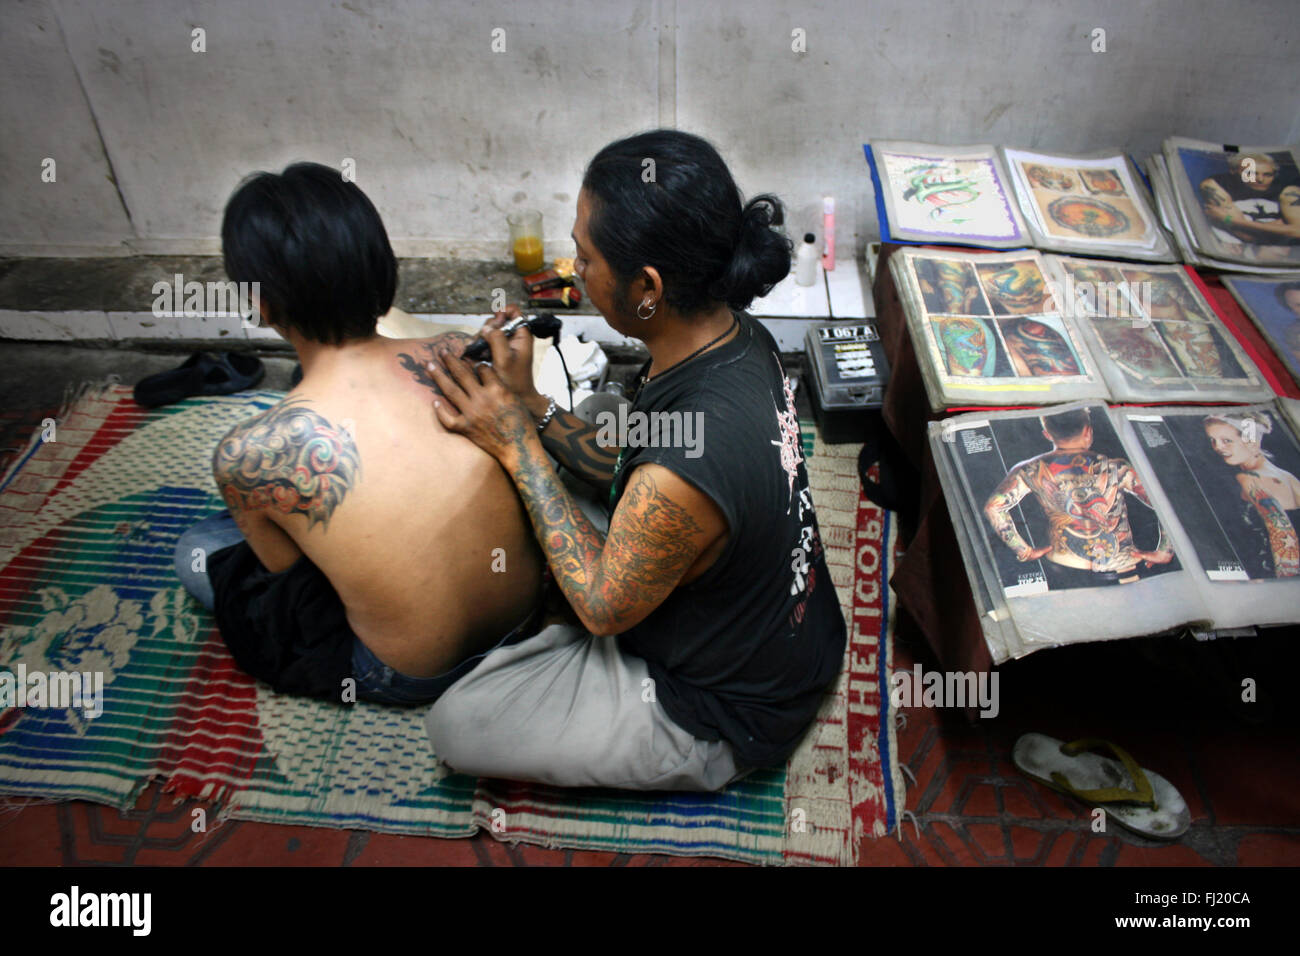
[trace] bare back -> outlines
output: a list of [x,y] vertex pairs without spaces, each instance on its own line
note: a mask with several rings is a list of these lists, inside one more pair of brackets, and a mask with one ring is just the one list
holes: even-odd
[[444,431],[431,408],[436,393],[422,371],[437,341],[460,347],[466,337],[451,332],[436,339],[375,339],[319,353],[304,380],[282,403],[230,432],[219,448],[213,464],[225,498],[251,547],[269,571],[282,571],[304,554],[327,576],[345,606],[352,629],[381,660],[411,677],[427,677],[446,671],[466,657],[489,647],[525,619],[539,598],[544,564],[515,489],[496,461],[465,438]]

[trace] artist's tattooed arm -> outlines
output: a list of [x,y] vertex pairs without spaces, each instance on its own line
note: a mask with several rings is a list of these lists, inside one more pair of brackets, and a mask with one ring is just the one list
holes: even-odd
[[413,341],[410,351],[398,353],[397,358],[401,366],[419,384],[429,389],[436,395],[442,396],[442,393],[427,370],[428,362],[436,360],[439,351],[444,348],[449,349],[453,355],[460,356],[473,339],[469,334],[457,331],[439,334],[431,339]]
[[1017,468],[1008,474],[989,497],[984,506],[984,512],[995,532],[1015,553],[1020,560],[1025,560],[1027,555],[1033,550],[1017,531],[1011,511],[1032,490],[1022,477],[1022,469]]
[[637,467],[612,518],[608,536],[602,537],[570,496],[536,442],[520,442],[510,470],[556,580],[583,625],[596,635],[619,634],[641,622],[674,590],[705,548],[725,532],[725,521],[711,500],[666,469],[655,465]]
[[601,430],[564,410],[558,410],[541,436],[546,450],[571,472],[585,482],[606,493],[612,483],[619,451],[617,444],[602,444],[597,440]]
[[[1122,489],[1135,497],[1154,512],[1154,507],[1144,486],[1135,469],[1126,460],[1118,463],[1117,478]],[[1157,519],[1159,530],[1159,540],[1153,552],[1145,552],[1138,556],[1149,560],[1172,557],[1173,552],[1171,540],[1163,524]]]
[[1263,521],[1273,556],[1276,577],[1292,577],[1300,575],[1300,537],[1286,512],[1275,498],[1252,476],[1241,474],[1238,478],[1244,498],[1253,505]]
[[325,531],[333,514],[360,477],[361,466],[356,444],[347,430],[330,422],[311,408],[305,398],[289,399],[230,431],[220,442],[213,457],[214,475],[226,503],[238,522],[242,515],[262,514],[266,517],[300,515],[306,518],[308,530],[319,524]]

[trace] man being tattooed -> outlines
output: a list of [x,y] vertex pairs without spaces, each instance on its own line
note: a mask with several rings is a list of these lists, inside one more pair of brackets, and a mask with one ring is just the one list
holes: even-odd
[[[1143,551],[1135,544],[1129,522],[1125,495],[1131,495],[1150,509],[1151,503],[1137,474],[1128,462],[1092,451],[1093,433],[1087,408],[1041,417],[1045,437],[1054,444],[1052,450],[1015,465],[987,500],[983,511],[996,533],[1021,562],[1045,559],[1063,568],[1106,575],[1106,579],[1127,583],[1138,580],[1137,566],[1169,563],[1174,551],[1162,526],[1158,543],[1152,551]],[[1048,519],[1047,543],[1036,547],[1025,541],[1016,527],[1011,511],[1030,493],[1035,495]]]
[[[228,432],[214,452],[214,476],[230,515],[216,517],[184,536],[177,550],[178,569],[197,598],[214,607],[221,633],[242,668],[282,691],[346,702],[365,699],[401,704],[429,703],[495,645],[526,636],[542,591],[544,565],[517,495],[500,466],[470,441],[429,424],[437,389],[423,367],[437,347],[459,351],[469,337],[454,332],[428,339],[387,339],[376,334],[377,318],[390,309],[396,286],[396,262],[378,213],[358,187],[327,167],[298,163],[279,175],[259,173],[239,187],[227,206],[222,231],[226,268],[235,281],[259,281],[261,317],[295,347],[305,375],[285,400]],[[194,549],[206,554],[206,573],[195,572]]]
[[[527,641],[492,653],[432,707],[426,721],[436,754],[459,772],[568,786],[716,790],[755,767],[781,765],[801,741],[844,661],[846,624],[828,572],[804,465],[794,395],[770,333],[740,310],[790,272],[790,242],[770,227],[782,208],[774,196],[744,202],[725,164],[705,140],[664,129],[610,144],[589,165],[577,203],[575,264],[590,300],[614,330],[643,340],[650,354],[628,417],[701,416],[702,446],[690,448],[625,436],[623,448],[601,448],[602,431],[561,410],[533,387],[530,335],[490,329],[493,366],[477,369],[447,353],[429,371],[444,395],[434,407],[441,426],[468,436],[500,462],[515,484],[553,574],[583,626],[553,625]],[[612,515],[594,521],[560,480],[547,452],[606,492]],[[646,157],[654,158],[658,180],[648,184],[640,175]]]

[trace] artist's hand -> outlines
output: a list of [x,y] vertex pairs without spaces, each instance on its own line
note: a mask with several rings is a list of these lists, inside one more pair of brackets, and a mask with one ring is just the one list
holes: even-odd
[[505,323],[523,314],[518,306],[510,305],[503,311],[498,312],[482,327],[480,334],[490,345],[492,366],[508,389],[524,401],[530,409],[539,404],[544,410],[548,402],[536,390],[532,374],[534,339],[530,331],[526,326],[519,329],[509,338],[500,330]]
[[1148,567],[1158,564],[1164,564],[1170,562],[1174,556],[1172,551],[1163,552],[1157,551],[1147,552],[1134,549],[1133,554],[1138,561],[1144,561]]
[[1044,556],[1051,550],[1051,545],[1030,549],[1017,555],[1019,561],[1024,562],[1036,560]]
[[443,395],[434,400],[434,411],[442,425],[450,431],[467,437],[506,466],[530,437],[536,434],[535,422],[521,400],[508,389],[493,367],[483,363],[476,367],[446,350],[440,350],[435,361],[428,363],[428,371]]

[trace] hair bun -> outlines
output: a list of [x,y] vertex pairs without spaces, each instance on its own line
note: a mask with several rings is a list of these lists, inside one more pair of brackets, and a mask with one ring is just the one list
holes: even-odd
[[761,194],[750,199],[743,208],[740,229],[730,263],[724,273],[713,285],[710,291],[714,298],[725,301],[731,308],[741,310],[747,308],[755,298],[764,296],[791,271],[792,242],[777,229],[784,223],[784,209],[780,200],[772,194]]

